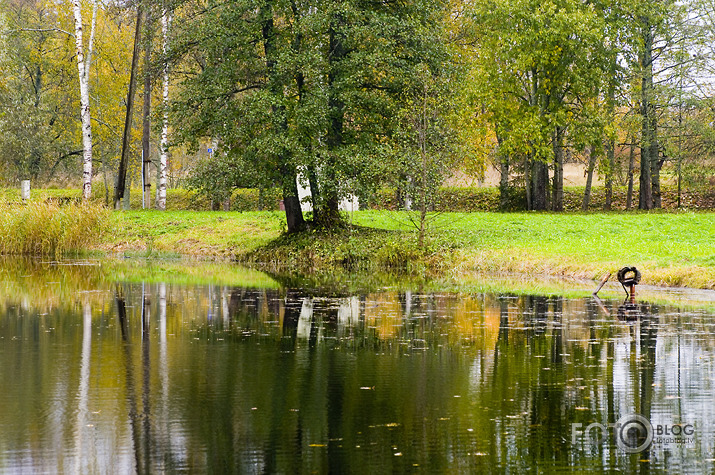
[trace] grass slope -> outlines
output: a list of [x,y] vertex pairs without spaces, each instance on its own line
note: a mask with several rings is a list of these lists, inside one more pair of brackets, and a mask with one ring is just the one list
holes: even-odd
[[602,213],[596,214],[498,213],[448,213],[433,217],[428,243],[423,250],[417,247],[414,229],[409,225],[406,212],[364,211],[351,214],[353,226],[333,234],[312,233],[292,237],[281,234],[285,227],[282,212],[183,212],[131,211],[113,213],[109,239],[100,246],[100,250],[115,253],[146,255],[188,255],[235,259],[244,262],[306,272],[339,269],[397,269],[415,274],[446,273],[456,276],[469,271],[595,278],[626,265],[636,265],[643,273],[643,284],[715,288],[715,213]]

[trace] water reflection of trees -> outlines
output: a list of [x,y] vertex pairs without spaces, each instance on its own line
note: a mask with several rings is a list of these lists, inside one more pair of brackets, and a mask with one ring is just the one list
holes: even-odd
[[[684,315],[653,306],[642,307],[644,318],[632,323],[619,322],[590,301],[553,298],[401,292],[325,296],[296,289],[255,289],[122,284],[111,299],[76,305],[72,312],[41,316],[11,307],[0,321],[1,336],[13,335],[39,348],[32,362],[7,347],[0,350],[3,381],[12,376],[11,366],[27,372],[38,384],[24,382],[9,388],[16,409],[28,411],[29,424],[13,418],[15,437],[35,431],[44,417],[30,407],[64,399],[55,423],[71,422],[72,441],[64,442],[61,433],[51,437],[77,449],[97,443],[97,448],[82,460],[82,468],[130,467],[139,473],[165,470],[286,472],[299,467],[317,471],[338,471],[347,467],[366,468],[378,463],[386,470],[405,471],[417,466],[429,471],[519,469],[525,464],[546,469],[571,465],[628,470],[640,464],[611,447],[571,447],[570,423],[613,422],[623,413],[638,412],[656,419],[674,411],[689,415],[702,398],[686,381],[663,381],[666,373],[680,372],[680,357],[713,354],[713,337],[706,314]],[[72,342],[73,349],[59,360],[43,347],[56,339]],[[712,413],[699,407],[711,429],[696,450],[704,454],[712,450]],[[711,387],[713,366],[696,367],[704,388]],[[42,369],[54,366],[66,368],[62,378],[51,379]],[[667,468],[667,463],[654,451],[652,468]],[[27,449],[31,453],[47,453],[41,444]],[[614,316],[619,302],[606,302],[607,308]],[[675,407],[664,399],[676,393]]]

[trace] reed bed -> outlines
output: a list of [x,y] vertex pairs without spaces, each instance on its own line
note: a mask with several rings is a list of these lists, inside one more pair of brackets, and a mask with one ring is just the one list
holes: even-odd
[[100,241],[108,228],[110,211],[104,207],[92,204],[73,203],[63,204],[45,201],[37,201],[24,204],[0,203],[0,254],[15,255],[54,256],[88,249]]

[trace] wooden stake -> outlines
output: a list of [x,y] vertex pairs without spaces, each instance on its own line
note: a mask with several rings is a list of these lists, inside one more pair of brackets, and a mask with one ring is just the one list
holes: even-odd
[[597,288],[593,293],[594,296],[598,295],[598,293],[602,288],[605,284],[610,278],[612,274],[613,273],[608,273],[606,276],[605,274]]

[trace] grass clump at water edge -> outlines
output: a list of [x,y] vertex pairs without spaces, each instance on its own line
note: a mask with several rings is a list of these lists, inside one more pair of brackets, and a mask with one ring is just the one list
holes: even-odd
[[86,249],[100,241],[108,227],[110,211],[99,205],[70,203],[66,205],[43,201],[41,202],[30,202],[25,205],[0,203],[0,254],[17,255],[34,255],[53,256]]
[[298,272],[335,271],[377,270],[416,274],[421,274],[429,270],[438,270],[444,267],[444,257],[452,251],[446,243],[432,243],[423,247],[418,247],[415,234],[358,226],[329,233],[321,232],[309,232],[292,235],[284,234],[265,245],[238,256],[238,262],[274,269],[291,269]]

